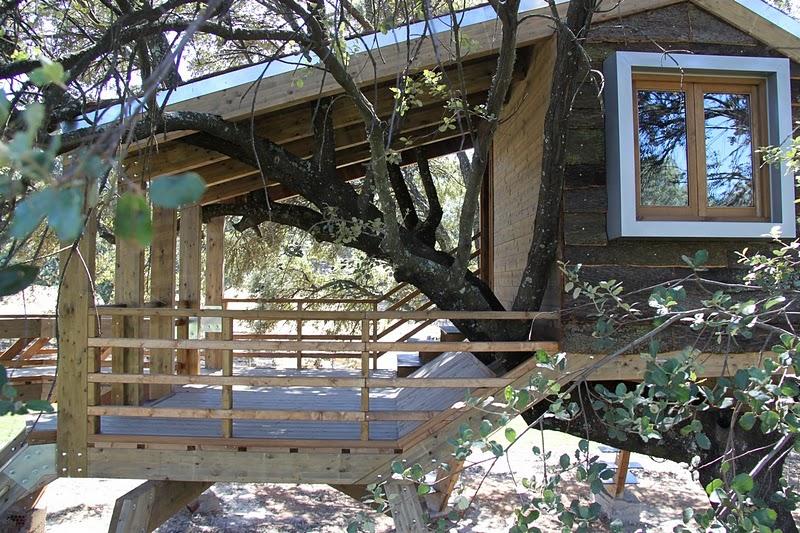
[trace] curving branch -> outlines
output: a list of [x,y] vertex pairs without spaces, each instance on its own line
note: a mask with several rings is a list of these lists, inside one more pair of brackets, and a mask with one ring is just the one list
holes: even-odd
[[436,239],[436,232],[441,223],[443,215],[443,210],[438,196],[438,192],[430,169],[428,160],[421,150],[416,150],[417,163],[421,179],[428,203],[429,208],[428,215],[423,223],[417,228],[417,237],[431,246],[434,246]]
[[391,186],[394,192],[394,195],[401,213],[403,224],[408,230],[413,230],[419,225],[419,218],[401,167],[395,163],[390,163],[388,166],[388,172]]

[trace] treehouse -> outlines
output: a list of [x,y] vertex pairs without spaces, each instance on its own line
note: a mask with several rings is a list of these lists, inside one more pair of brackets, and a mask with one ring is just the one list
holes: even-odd
[[[223,222],[242,206],[266,195],[277,221],[299,191],[261,172],[251,154],[237,159],[206,134],[183,130],[157,134],[156,142],[136,144],[123,162],[130,179],[144,183],[155,177],[193,171],[208,184],[200,203],[175,210],[156,207],[149,265],[145,266],[143,250],[123,240],[117,244],[114,305],[95,307],[90,296],[96,231],[90,227],[75,254],[65,261],[56,329],[54,316],[2,317],[2,336],[13,341],[0,360],[20,376],[14,378],[24,397],[46,395],[56,376],[34,369],[56,365],[51,339],[57,339],[56,413],[38,418],[26,444],[6,450],[4,505],[57,476],[138,478],[162,482],[127,497],[131,503],[154,497],[158,508],[136,523],[146,528],[216,481],[325,483],[359,497],[369,484],[390,476],[392,461],[427,462],[451,458],[449,439],[463,423],[476,425],[484,414],[463,401],[466,395],[494,396],[508,386],[525,386],[538,371],[535,351],[568,352],[568,369],[552,377],[563,383],[579,380],[640,380],[644,365],[637,353],[625,354],[600,367],[592,342],[592,318],[564,290],[564,276],[553,270],[541,309],[534,311],[445,311],[424,298],[415,311],[401,310],[421,292],[406,282],[378,298],[352,301],[345,311],[340,301],[224,299]],[[592,67],[604,75],[604,93],[587,80],[573,102],[570,121],[559,126],[567,137],[566,178],[557,243],[560,260],[583,265],[582,275],[591,281],[615,278],[632,290],[679,277],[686,269],[680,255],[701,248],[708,250],[707,268],[724,279],[736,273],[735,249],[762,245],[775,226],[787,237],[795,237],[794,179],[782,168],[758,163],[757,147],[783,144],[790,136],[800,80],[800,24],[759,0],[628,0],[596,15],[585,49]],[[524,2],[511,90],[499,124],[481,194],[480,227],[472,245],[472,270],[510,310],[533,240],[545,142],[545,116],[551,96],[557,40],[544,2]],[[181,85],[170,95],[167,110],[209,112],[252,129],[301,159],[315,158],[312,129],[319,98],[338,95],[342,88],[319,70],[304,71],[301,84],[291,61],[234,70]],[[432,68],[463,80],[458,93],[471,105],[484,101],[495,71],[499,44],[494,11],[483,6],[463,13],[461,33],[471,45],[461,65],[439,65],[436,46],[451,39],[446,19],[431,21],[412,64],[413,73]],[[404,30],[359,40],[348,66],[382,117],[392,112],[397,75],[407,62]],[[470,148],[471,134],[461,128],[440,128],[446,95],[425,94],[404,120],[401,134],[415,141],[396,150],[403,165],[413,163],[419,150],[429,158]],[[370,151],[363,123],[353,102],[343,97],[330,107],[338,175],[346,182],[363,179]],[[513,321],[532,331],[526,340],[488,341],[463,334],[451,325],[471,321]],[[747,346],[723,359],[708,353],[704,372],[710,377],[728,373],[760,356]],[[507,371],[487,364],[481,353],[513,353],[520,364]],[[105,107],[72,128],[112,123],[120,109]],[[278,369],[237,366],[241,358],[294,361]],[[292,327],[259,334],[251,326],[259,321],[279,321]],[[346,323],[348,333],[321,333],[320,324]],[[678,332],[664,351],[681,349],[684,340]],[[435,338],[419,341],[414,334],[432,326]],[[423,23],[407,28],[419,40]],[[310,360],[324,360],[323,368],[308,366]]]

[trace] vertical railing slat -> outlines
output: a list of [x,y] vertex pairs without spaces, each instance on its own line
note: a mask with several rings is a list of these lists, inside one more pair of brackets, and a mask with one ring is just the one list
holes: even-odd
[[[222,360],[222,370],[223,376],[233,376],[233,350],[221,350]],[[233,387],[229,385],[222,386],[221,397],[222,409],[233,409]],[[222,318],[222,333],[221,335],[223,340],[233,340],[233,318]],[[233,423],[233,419],[226,419],[222,421],[222,436],[228,438],[232,437],[233,433],[232,429]],[[224,302],[221,307],[226,308],[226,304]]]
[[364,385],[361,389],[361,410],[365,418],[361,425],[360,436],[361,440],[369,440],[369,423],[368,419],[369,407],[369,389],[366,385],[366,380],[369,376],[369,368],[370,352],[368,349],[368,345],[370,338],[370,319],[364,318],[361,322],[361,340],[363,344],[361,358],[361,373],[364,380]]

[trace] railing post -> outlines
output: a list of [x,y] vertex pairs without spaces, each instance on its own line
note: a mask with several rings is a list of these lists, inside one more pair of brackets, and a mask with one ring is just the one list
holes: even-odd
[[361,389],[361,410],[365,418],[361,423],[360,436],[361,440],[369,440],[369,423],[368,419],[369,407],[369,389],[366,385],[366,380],[369,376],[369,366],[370,352],[368,348],[368,344],[370,340],[370,319],[364,318],[361,322],[361,340],[363,344],[361,359],[361,374],[365,381]]
[[57,422],[57,475],[67,477],[87,477],[88,413],[88,375],[90,353],[88,348],[91,289],[91,281],[94,277],[96,251],[95,246],[97,229],[95,212],[90,211],[83,235],[76,249],[68,248],[61,253],[62,282],[59,287],[58,310],[58,366],[59,372],[57,382],[58,415]]
[[[222,359],[222,372],[223,376],[233,376],[233,350],[226,349],[221,351]],[[221,396],[222,409],[233,409],[233,389],[232,385],[226,385],[222,387]],[[222,339],[228,341],[233,339],[233,318],[222,317],[222,331],[221,335]],[[233,419],[224,419],[222,422],[222,436],[228,438],[232,437],[232,433]],[[227,306],[224,301],[222,305],[224,311]]]
[[[378,335],[379,321],[377,317],[372,321],[372,337],[374,342],[378,342]],[[373,369],[377,370],[379,354],[376,350],[373,354]],[[373,302],[373,311],[376,312],[378,311],[378,302],[377,300]]]
[[[89,374],[101,372],[101,356],[102,348],[88,348],[87,366],[87,370]],[[99,405],[101,400],[101,389],[99,383],[87,383],[87,406],[92,406]],[[87,422],[88,423],[87,430],[88,435],[93,435],[100,432],[100,417],[94,416],[89,416]],[[97,337],[97,318],[91,311],[88,320],[88,338]]]
[[[302,341],[303,337],[302,331],[303,319],[298,317],[296,321],[297,339],[298,342]],[[296,367],[298,370],[302,369],[302,348],[297,351]],[[295,304],[299,315],[303,310],[303,305],[301,301],[299,301]]]

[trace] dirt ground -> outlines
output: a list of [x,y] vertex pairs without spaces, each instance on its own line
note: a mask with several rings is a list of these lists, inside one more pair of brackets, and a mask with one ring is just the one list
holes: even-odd
[[[375,522],[377,532],[394,531],[391,519],[370,510],[367,506],[325,485],[259,484],[218,483],[201,496],[197,512],[182,511],[157,530],[161,533],[198,532],[342,532],[358,513],[367,513]],[[628,487],[642,503],[639,523],[626,529],[630,531],[669,532],[678,524],[684,507],[703,508],[707,503],[702,487],[693,480],[687,466],[634,454],[631,459],[637,483]],[[510,454],[496,463],[484,480],[475,504],[455,531],[490,533],[505,531],[513,524],[512,510],[527,497],[521,485],[521,478],[542,476],[542,463],[534,461],[530,449],[533,444],[541,445],[542,434],[530,431]],[[53,533],[107,531],[115,499],[140,483],[132,480],[73,480],[61,479],[50,486],[44,498],[47,509],[47,531]],[[574,452],[578,441],[574,437],[545,431],[545,445],[557,459],[560,454]],[[488,462],[471,468],[456,488],[470,497],[485,475]],[[567,497],[587,497],[589,491],[575,483],[567,483]],[[799,463],[795,457],[786,473],[796,482]],[[556,531],[555,522],[545,516],[539,525],[546,531]],[[611,458],[613,454],[605,453],[593,443],[590,452]],[[476,462],[491,458],[488,454],[479,453],[472,456]],[[596,527],[598,532],[608,531],[607,522]]]

